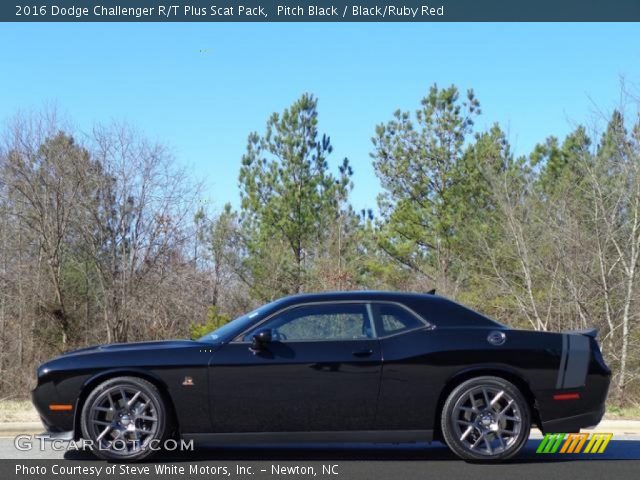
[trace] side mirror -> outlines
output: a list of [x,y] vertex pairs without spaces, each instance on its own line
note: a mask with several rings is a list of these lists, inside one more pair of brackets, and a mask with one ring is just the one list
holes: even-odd
[[272,342],[272,334],[270,329],[265,329],[257,332],[253,335],[251,349],[255,351],[261,350],[268,344]]

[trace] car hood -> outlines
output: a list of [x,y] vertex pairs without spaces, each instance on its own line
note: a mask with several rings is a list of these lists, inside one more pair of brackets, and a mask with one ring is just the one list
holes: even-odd
[[194,346],[198,346],[200,343],[193,340],[164,340],[162,341],[151,341],[124,343],[118,343],[102,345],[96,345],[69,351],[62,354],[62,357],[75,355],[88,354],[102,352],[127,351],[134,350],[152,350],[172,348],[180,348]]

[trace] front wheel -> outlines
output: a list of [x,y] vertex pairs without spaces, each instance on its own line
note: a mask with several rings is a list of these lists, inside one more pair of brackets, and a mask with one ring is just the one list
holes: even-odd
[[107,380],[96,387],[88,396],[81,413],[81,427],[84,440],[91,440],[93,454],[108,460],[135,461],[147,457],[160,447],[167,431],[167,411],[161,395],[157,388],[146,380],[136,377],[118,377]]
[[442,410],[441,425],[444,439],[453,452],[465,460],[479,460],[496,461],[505,460],[514,456],[521,450],[529,436],[530,430],[530,414],[528,404],[520,391],[511,383],[499,377],[485,376],[467,380],[455,388],[448,397]]

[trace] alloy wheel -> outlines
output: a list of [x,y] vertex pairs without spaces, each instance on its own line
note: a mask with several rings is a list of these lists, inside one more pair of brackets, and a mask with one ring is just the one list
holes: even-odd
[[516,401],[511,394],[499,386],[487,385],[473,386],[461,394],[453,407],[451,419],[454,433],[463,447],[477,455],[495,456],[503,453],[511,448],[517,441],[523,426],[522,414]]
[[102,392],[92,403],[88,413],[87,424],[100,449],[109,451],[117,455],[129,456],[146,448],[151,440],[156,437],[159,421],[158,411],[155,403],[145,391],[133,385],[113,385]]

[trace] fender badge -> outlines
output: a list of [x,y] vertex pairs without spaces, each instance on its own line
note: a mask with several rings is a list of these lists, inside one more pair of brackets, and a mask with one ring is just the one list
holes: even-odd
[[188,376],[185,376],[183,381],[182,384],[184,386],[194,386],[194,383],[192,377]]

